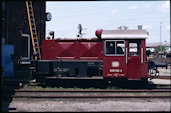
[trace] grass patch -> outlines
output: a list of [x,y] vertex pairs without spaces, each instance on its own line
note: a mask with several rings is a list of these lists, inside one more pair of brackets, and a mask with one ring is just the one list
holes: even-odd
[[30,86],[25,85],[25,86],[21,88],[23,89],[45,89],[58,90],[124,90],[115,86],[110,86],[104,89],[96,88],[92,87],[88,88],[84,88],[76,87],[76,86],[72,88],[68,88],[58,87],[54,87],[46,86],[48,87],[36,86]]

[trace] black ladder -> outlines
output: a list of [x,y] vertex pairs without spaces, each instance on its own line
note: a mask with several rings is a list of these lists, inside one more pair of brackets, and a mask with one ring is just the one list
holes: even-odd
[[30,1],[26,1],[27,12],[28,16],[29,23],[31,36],[33,48],[34,59],[37,60],[41,60],[41,56],[39,44],[37,33],[35,22],[35,20],[33,10],[32,2]]

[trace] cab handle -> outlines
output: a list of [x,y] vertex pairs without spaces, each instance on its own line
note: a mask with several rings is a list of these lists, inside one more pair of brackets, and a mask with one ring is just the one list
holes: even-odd
[[126,65],[128,62],[128,48],[126,48]]
[[131,62],[131,58],[129,56],[128,58],[128,62]]
[[141,64],[143,64],[143,48],[141,48]]

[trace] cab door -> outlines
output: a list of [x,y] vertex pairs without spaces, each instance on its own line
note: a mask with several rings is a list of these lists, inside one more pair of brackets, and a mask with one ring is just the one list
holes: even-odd
[[127,66],[128,70],[128,80],[136,80],[141,78],[141,67],[142,69],[141,62],[141,48],[140,50],[141,44],[141,40],[128,40],[128,54],[127,52],[128,56],[127,60],[128,64]]

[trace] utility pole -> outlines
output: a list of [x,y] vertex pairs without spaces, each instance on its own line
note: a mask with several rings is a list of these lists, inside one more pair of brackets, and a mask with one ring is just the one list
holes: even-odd
[[162,31],[161,33],[162,29],[162,22],[160,22],[160,51],[162,51]]

